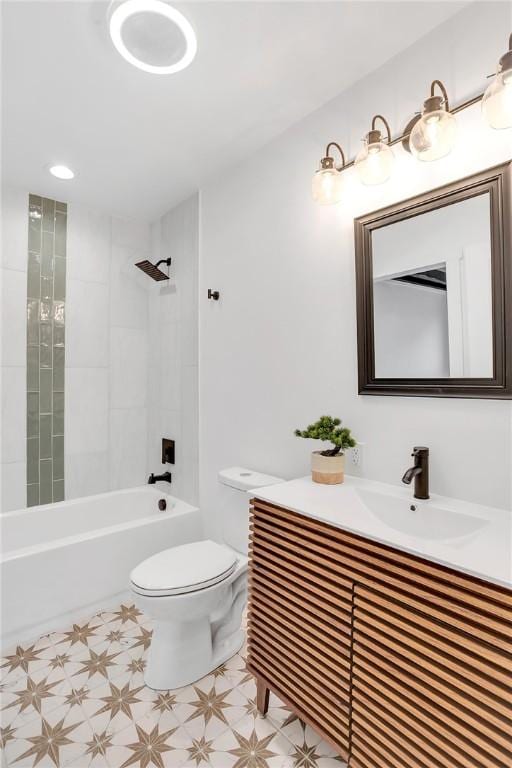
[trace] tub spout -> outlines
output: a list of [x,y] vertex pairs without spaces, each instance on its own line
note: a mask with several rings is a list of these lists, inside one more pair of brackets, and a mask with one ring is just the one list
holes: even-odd
[[159,481],[164,481],[170,483],[172,482],[172,475],[170,472],[166,472],[160,475],[156,475],[152,472],[148,479],[148,484],[154,484]]

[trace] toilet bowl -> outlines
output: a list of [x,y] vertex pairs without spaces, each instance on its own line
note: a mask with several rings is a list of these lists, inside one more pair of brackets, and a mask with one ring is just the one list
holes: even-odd
[[155,690],[175,689],[189,684],[208,674],[235,654],[244,643],[244,632],[241,625],[247,596],[247,566],[249,490],[283,481],[279,478],[252,472],[239,466],[219,472],[219,480],[239,500],[234,506],[232,501],[222,507],[230,513],[222,544],[209,540],[197,541],[163,550],[139,564],[130,575],[131,587],[137,606],[154,621],[153,635],[144,676],[146,685]]
[[153,619],[154,629],[145,675],[145,682],[151,688],[159,690],[179,688],[201,678],[226,661],[240,649],[244,641],[244,633],[241,627],[242,614],[246,603],[247,583],[247,558],[228,547],[208,540],[178,546],[164,551],[143,562],[131,572],[131,586],[136,602],[141,610]]

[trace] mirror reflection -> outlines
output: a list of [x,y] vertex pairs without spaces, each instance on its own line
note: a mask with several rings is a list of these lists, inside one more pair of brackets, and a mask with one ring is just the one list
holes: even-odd
[[490,200],[489,192],[375,229],[372,234],[373,309],[374,323],[375,378],[491,378],[493,374],[493,357]]

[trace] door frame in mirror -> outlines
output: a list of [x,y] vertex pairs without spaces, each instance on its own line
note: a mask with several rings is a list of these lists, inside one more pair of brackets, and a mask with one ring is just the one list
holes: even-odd
[[[355,219],[354,224],[355,234],[358,368],[359,394],[406,396],[512,399],[512,165],[511,161]],[[492,290],[493,366],[493,378],[444,378],[440,379],[410,378],[375,378],[372,246],[372,233],[375,229],[489,192],[490,206]]]

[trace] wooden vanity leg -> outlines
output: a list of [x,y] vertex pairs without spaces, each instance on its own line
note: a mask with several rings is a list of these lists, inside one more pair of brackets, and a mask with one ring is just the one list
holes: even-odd
[[263,681],[257,678],[257,683],[256,704],[258,712],[263,716],[266,716],[268,710],[269,702],[269,694],[270,692],[263,682]]

